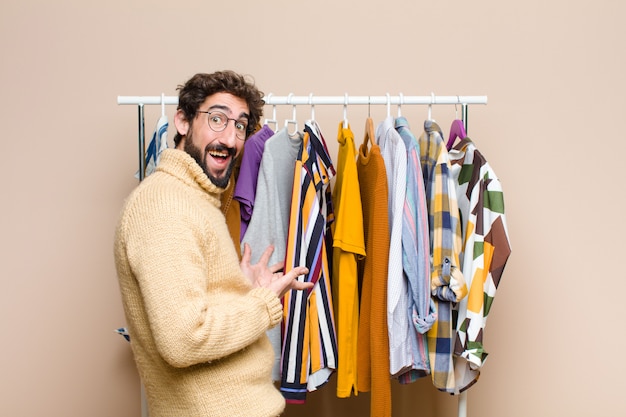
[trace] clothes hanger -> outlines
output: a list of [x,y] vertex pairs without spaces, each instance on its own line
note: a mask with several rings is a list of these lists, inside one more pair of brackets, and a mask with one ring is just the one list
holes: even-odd
[[161,95],[161,117],[165,117],[165,95],[163,92]]
[[397,110],[397,116],[398,118],[402,117],[401,106],[402,108],[403,100],[403,94],[401,93],[399,93],[399,102]]
[[434,92],[431,92],[431,101],[428,106],[428,113],[427,120],[430,121],[434,121],[432,118],[432,106],[435,102],[435,97]]
[[[452,123],[450,130],[449,138],[446,147],[449,150],[451,150],[457,138],[461,139],[465,139],[467,136],[463,121],[458,118],[458,111],[456,103],[455,105],[455,118]],[[459,103],[460,105],[460,97],[457,96]]]
[[[294,127],[294,131],[290,133],[288,129],[288,134],[293,137],[297,134],[299,130],[296,115],[296,107],[295,103],[292,107],[292,119],[286,119],[285,122],[285,127],[288,127],[291,123]],[[293,93],[289,93],[288,97],[287,98],[287,104],[290,105],[291,103],[291,99],[293,95]]]
[[[264,125],[268,125],[272,122],[274,124],[275,128],[274,130],[278,130],[278,123],[276,115],[276,104],[273,104],[272,117],[272,119],[264,119]],[[272,101],[271,100],[272,93],[269,93],[267,99],[268,102]]]
[[371,148],[375,143],[375,135],[374,124],[373,120],[369,114],[368,115],[367,119],[366,117],[365,131],[363,145],[366,150],[368,147],[368,142]]
[[[315,119],[315,113],[313,101],[313,93],[309,93],[309,104],[311,107],[311,115],[310,119],[305,122],[305,126],[309,128],[313,133],[315,135],[319,138],[323,137],[322,136],[321,131],[319,125]],[[294,107],[294,119],[295,117],[295,105]]]
[[390,94],[388,93],[386,93],[387,101],[387,117],[390,117],[391,115],[391,103]]
[[350,126],[349,125],[347,115],[348,97],[348,93],[345,93],[343,111],[343,128],[346,129]]
[[313,93],[310,93],[309,96],[309,104],[311,108],[311,115],[310,119],[311,121],[315,121],[315,113],[314,106],[312,102],[313,97]]

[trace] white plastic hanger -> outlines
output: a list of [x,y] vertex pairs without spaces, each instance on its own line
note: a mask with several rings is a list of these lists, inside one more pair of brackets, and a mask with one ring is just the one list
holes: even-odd
[[434,121],[432,118],[432,105],[435,104],[435,96],[434,92],[431,92],[431,102],[428,106],[428,120],[430,121]]
[[402,117],[401,106],[402,108],[403,100],[403,93],[400,92],[399,95],[399,102],[397,110],[397,117]]
[[[298,124],[296,116],[296,105],[294,104],[292,108],[292,119],[286,119],[285,122],[285,127],[287,127],[291,124],[295,126],[293,132],[288,132],[289,135],[292,136],[296,135],[299,131]],[[289,93],[289,94],[287,98],[287,104],[290,105],[293,94],[294,93]]]
[[[267,117],[264,121],[264,125],[268,125],[273,122],[275,129],[273,130],[278,130],[278,124],[276,114],[276,106],[274,103],[272,113],[272,119],[267,119]],[[267,99],[268,103],[270,101],[272,94],[273,93],[269,93]]]
[[161,117],[164,117],[165,115],[165,95],[163,92],[161,95],[161,108],[162,114],[161,112]]

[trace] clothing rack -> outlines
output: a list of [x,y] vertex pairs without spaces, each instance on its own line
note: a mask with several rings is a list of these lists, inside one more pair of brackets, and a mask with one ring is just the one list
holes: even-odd
[[[307,96],[296,96],[292,94],[285,96],[275,96],[271,93],[264,97],[265,105],[293,105],[295,115],[295,105],[344,105],[344,112],[348,105],[387,105],[388,109],[392,105],[461,105],[462,109],[462,119],[467,132],[468,105],[481,104],[487,104],[487,96],[435,96],[433,92],[428,96],[405,96],[401,93],[393,96],[389,94],[382,96],[350,96],[346,93],[342,96],[315,96],[311,93]],[[162,93],[161,96],[117,96],[117,105],[138,105],[138,113],[139,180],[143,180],[145,175],[145,138],[144,105],[161,105],[163,109],[165,105],[178,105],[178,96],[166,96]]]
[[[487,96],[437,96],[433,94],[426,96],[405,96],[401,93],[394,95],[387,94],[383,96],[350,96],[346,93],[342,96],[315,96],[311,93],[307,96],[298,96],[291,94],[284,96],[275,96],[271,92],[264,97],[265,104],[273,106],[282,105],[289,105],[294,106],[294,115],[296,105],[343,105],[345,110],[348,105],[387,105],[389,111],[391,105],[462,105],[462,115],[461,119],[467,133],[468,105],[487,105]],[[144,105],[161,105],[163,109],[165,105],[178,105],[178,96],[166,96],[162,94],[158,96],[117,96],[117,105],[138,105],[138,116],[139,168],[140,180],[143,180],[145,173],[145,138]],[[467,417],[467,389],[459,394],[458,409],[458,417]],[[145,416],[144,405],[142,401],[142,415]]]

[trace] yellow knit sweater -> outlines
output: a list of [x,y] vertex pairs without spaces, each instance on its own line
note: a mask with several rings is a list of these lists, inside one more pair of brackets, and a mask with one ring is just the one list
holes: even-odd
[[282,317],[281,302],[272,291],[262,288],[253,289],[239,267],[239,261],[220,207],[220,189],[213,185],[195,161],[185,152],[173,148],[163,151],[158,168],[134,190],[125,203],[115,235],[114,253],[121,294],[133,351],[141,379],[146,389],[150,417],[253,416],[277,416],[284,410],[284,399],[271,380],[274,352],[265,332],[279,323]]

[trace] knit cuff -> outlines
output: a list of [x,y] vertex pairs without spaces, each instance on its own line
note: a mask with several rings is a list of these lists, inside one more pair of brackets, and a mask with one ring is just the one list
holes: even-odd
[[251,295],[255,296],[263,300],[266,305],[270,322],[270,328],[275,326],[282,320],[283,310],[282,304],[280,300],[273,291],[265,288],[256,288],[251,291]]

